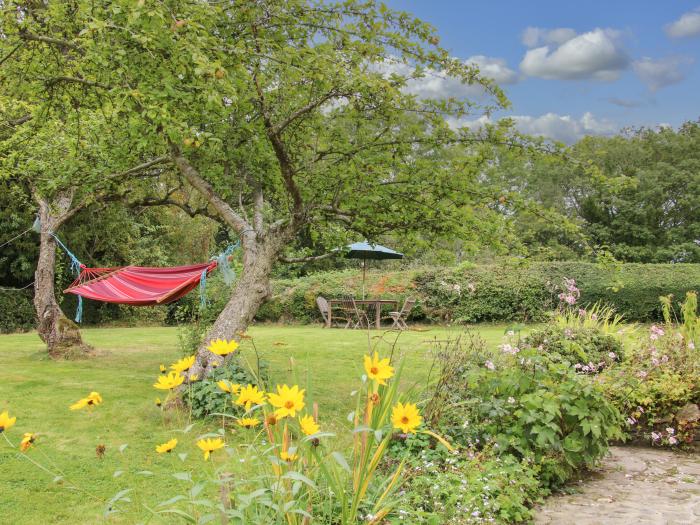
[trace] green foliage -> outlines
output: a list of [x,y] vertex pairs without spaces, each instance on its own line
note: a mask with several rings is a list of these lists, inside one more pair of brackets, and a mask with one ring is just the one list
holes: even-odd
[[602,373],[600,379],[607,395],[627,418],[628,428],[632,434],[656,445],[678,445],[693,440],[700,425],[700,339],[695,331],[697,320],[697,304],[695,294],[689,293],[680,305],[680,318],[673,317],[671,300],[667,297],[661,297],[668,322],[662,325],[655,325],[631,341],[628,358],[621,366]]
[[27,290],[0,290],[0,333],[8,333],[31,330],[35,324],[35,314],[32,302],[31,293]]
[[585,373],[595,373],[623,359],[623,347],[619,338],[594,328],[570,329],[551,325],[542,329],[533,331],[524,340],[523,345],[534,349],[554,362],[560,362],[574,367],[577,371]]
[[234,356],[216,369],[204,380],[192,382],[183,392],[183,399],[190,406],[193,417],[199,419],[211,416],[215,417],[221,414],[238,417],[242,416],[245,412],[244,408],[233,404],[234,397],[217,386],[218,381],[225,380],[232,384],[245,385],[251,384],[256,385],[263,389],[268,380],[268,365],[263,361],[258,363],[253,374],[248,367],[244,365],[238,357]]
[[408,481],[404,486],[405,494],[398,512],[411,523],[431,525],[439,525],[444,523],[459,524],[483,523],[493,521],[497,523],[521,523],[530,521],[533,515],[531,507],[540,497],[542,492],[536,477],[536,466],[529,460],[519,460],[510,455],[495,455],[489,451],[474,455],[444,455],[438,459],[428,458],[424,452],[411,460],[407,471]]
[[522,459],[531,457],[540,468],[539,479],[543,487],[555,487],[565,482],[576,470],[592,466],[605,454],[609,441],[622,438],[620,413],[604,396],[602,390],[585,376],[577,374],[569,366],[553,362],[534,350],[514,350],[514,355],[503,353],[487,357],[482,345],[472,338],[469,346],[476,347],[476,352],[465,351],[459,341],[440,355],[439,359],[446,364],[447,377],[439,379],[428,405],[426,418],[440,421],[441,427],[456,443],[472,448],[493,447],[500,454],[510,454]]
[[[651,321],[663,318],[658,296],[670,293],[682,298],[686,292],[697,288],[700,281],[700,264],[621,264],[613,267],[591,263],[567,262],[521,262],[492,265],[461,265],[454,268],[424,268],[396,271],[388,267],[383,271],[367,272],[367,295],[401,300],[408,296],[415,296],[419,303],[412,313],[412,319],[431,322],[538,321],[546,320],[558,302],[558,287],[565,277],[575,279],[582,293],[578,303],[589,312],[607,320],[605,330],[615,330],[620,320],[618,316],[607,317],[605,304],[611,306],[628,321]],[[316,322],[321,320],[315,301],[318,295],[333,298],[359,294],[361,287],[361,273],[349,270],[340,272],[323,272],[296,279],[282,279],[273,282],[273,296],[259,311],[257,320]]]

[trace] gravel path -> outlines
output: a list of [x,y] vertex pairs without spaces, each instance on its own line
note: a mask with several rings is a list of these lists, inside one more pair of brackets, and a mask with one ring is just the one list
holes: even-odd
[[576,494],[553,496],[538,510],[535,523],[539,525],[649,524],[678,525],[700,524],[700,453],[683,453],[657,449],[634,447],[612,447],[609,456],[595,473],[580,482]]

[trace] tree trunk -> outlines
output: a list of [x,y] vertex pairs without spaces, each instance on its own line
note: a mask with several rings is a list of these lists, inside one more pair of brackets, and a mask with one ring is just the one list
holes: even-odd
[[243,260],[243,270],[237,282],[233,294],[202,342],[197,352],[196,362],[190,372],[204,379],[213,369],[213,364],[222,362],[222,358],[213,354],[206,349],[210,341],[218,338],[228,340],[240,340],[240,334],[245,331],[260,307],[270,295],[270,276],[275,262],[281,250],[284,238],[267,238],[263,241],[256,240],[255,234],[242,234]]
[[[37,328],[39,336],[46,345],[50,356],[54,358],[75,357],[87,354],[92,349],[83,342],[77,325],[65,316],[57,303],[54,290],[56,243],[50,233],[59,223],[58,217],[53,215],[51,207],[46,200],[39,199],[39,217],[41,222],[40,243],[39,257],[35,274],[34,293],[34,305],[37,318]],[[71,206],[69,201],[67,207]],[[63,204],[59,199],[59,204]]]

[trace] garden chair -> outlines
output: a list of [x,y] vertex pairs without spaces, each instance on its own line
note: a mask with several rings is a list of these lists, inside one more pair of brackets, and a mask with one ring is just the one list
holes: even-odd
[[392,329],[397,328],[400,330],[407,330],[408,326],[405,321],[413,308],[416,302],[416,300],[412,297],[408,297],[405,301],[400,311],[395,311],[389,312],[389,316],[388,318],[393,320]]
[[351,298],[343,298],[340,303],[339,307],[343,314],[347,322],[344,328],[367,328],[369,325],[369,321],[365,312],[358,307],[354,298],[350,297]]
[[347,325],[349,321],[347,316],[340,309],[336,308],[331,317],[331,305],[329,304],[327,299],[322,296],[317,296],[316,303],[324,321],[323,327],[339,326],[343,324]]

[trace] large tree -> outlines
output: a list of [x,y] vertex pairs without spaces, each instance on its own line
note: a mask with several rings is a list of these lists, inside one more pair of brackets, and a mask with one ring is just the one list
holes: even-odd
[[[22,79],[40,94],[91,92],[89,102],[147,158],[168,157],[181,179],[200,194],[208,206],[241,240],[243,269],[230,299],[201,346],[193,373],[208,373],[211,365],[205,342],[216,337],[233,338],[246,327],[270,292],[269,278],[274,266],[302,230],[331,248],[357,236],[372,239],[386,233],[409,236],[417,232],[433,234],[456,231],[470,223],[471,185],[490,153],[483,145],[494,139],[498,129],[477,134],[448,126],[446,118],[474,117],[507,104],[502,92],[476,68],[448,55],[429,26],[404,13],[392,11],[374,2],[313,3],[306,0],[262,0],[254,2],[143,2],[74,0],[48,3],[26,2],[23,17],[5,12],[5,36],[9,41],[33,52],[18,59],[29,63]],[[471,86],[472,100],[455,98],[434,100],[416,96],[414,87],[426,76],[452,76]],[[442,149],[459,143],[465,154],[450,158]],[[161,202],[180,204],[176,196]]]

